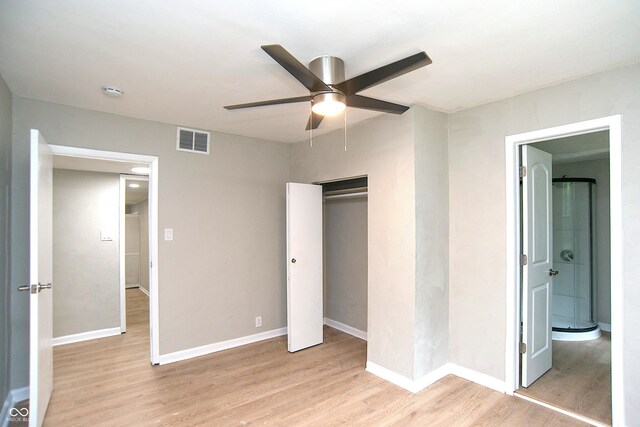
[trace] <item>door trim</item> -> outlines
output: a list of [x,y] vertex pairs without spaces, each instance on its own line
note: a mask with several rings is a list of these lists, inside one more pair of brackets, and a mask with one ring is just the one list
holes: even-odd
[[611,368],[612,390],[612,417],[614,426],[625,426],[623,341],[624,333],[624,283],[622,279],[623,264],[622,213],[622,159],[621,155],[622,135],[622,115],[615,115],[597,119],[507,136],[505,140],[506,204],[506,330],[505,375],[506,393],[512,395],[519,387],[519,368],[520,286],[521,282],[519,261],[520,231],[519,157],[518,153],[520,146],[541,141],[605,130],[609,130],[611,237]]
[[149,256],[151,265],[149,275],[149,284],[150,298],[149,302],[150,312],[150,360],[152,364],[159,364],[159,315],[158,292],[158,204],[159,160],[157,156],[134,154],[55,145],[49,145],[54,155],[88,158],[115,161],[148,164],[151,169],[148,176],[149,186]]

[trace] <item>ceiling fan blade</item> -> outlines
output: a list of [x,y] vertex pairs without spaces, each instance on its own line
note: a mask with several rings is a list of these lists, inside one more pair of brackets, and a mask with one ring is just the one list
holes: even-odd
[[297,97],[280,99],[263,101],[241,104],[232,105],[228,106],[224,106],[225,109],[230,110],[249,108],[264,106],[283,104],[302,102],[311,102],[311,96],[300,96],[302,97]]
[[346,95],[349,96],[368,88],[384,82],[432,63],[432,61],[425,52],[421,52],[352,78],[334,86]]
[[331,91],[332,89],[328,86],[318,77],[314,74],[305,66],[301,63],[280,45],[274,44],[276,45],[263,45],[262,49],[299,81],[311,92],[326,91]]
[[310,116],[305,130],[315,129],[318,128],[324,117],[324,116],[317,114],[312,112]]
[[367,97],[359,95],[352,95],[347,98],[347,105],[350,107],[377,111],[395,114],[402,114],[409,109],[409,107],[389,102]]

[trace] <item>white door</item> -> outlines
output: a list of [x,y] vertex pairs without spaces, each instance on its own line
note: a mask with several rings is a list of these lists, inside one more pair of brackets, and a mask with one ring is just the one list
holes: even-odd
[[288,351],[294,352],[323,342],[323,284],[322,231],[322,187],[317,185],[290,183],[286,183],[287,211],[287,313],[288,335]]
[[30,415],[29,426],[33,427],[42,425],[53,387],[52,334],[52,290],[50,289],[52,281],[52,169],[53,157],[50,149],[38,130],[31,130],[30,185],[30,344],[30,379],[29,383]]
[[551,318],[552,296],[552,271],[552,158],[550,154],[525,144],[522,150],[522,160],[526,170],[526,175],[523,179],[522,223],[523,227],[523,250],[528,262],[523,266],[522,307],[522,341],[527,348],[522,356],[522,386],[526,388],[552,367],[552,329]]

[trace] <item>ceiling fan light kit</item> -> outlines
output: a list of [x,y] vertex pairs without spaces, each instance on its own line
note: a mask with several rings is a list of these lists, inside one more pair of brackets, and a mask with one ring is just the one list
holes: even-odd
[[307,124],[306,130],[312,130],[318,127],[325,116],[336,115],[344,111],[347,106],[357,108],[395,114],[403,114],[409,107],[356,94],[364,90],[427,65],[432,62],[425,52],[421,52],[378,68],[355,77],[345,80],[345,68],[343,60],[334,56],[324,55],[313,59],[307,68],[280,45],[265,45],[261,48],[291,74],[295,78],[309,90],[309,96],[305,96],[225,106],[225,109],[231,110],[300,102],[310,102],[312,111]]

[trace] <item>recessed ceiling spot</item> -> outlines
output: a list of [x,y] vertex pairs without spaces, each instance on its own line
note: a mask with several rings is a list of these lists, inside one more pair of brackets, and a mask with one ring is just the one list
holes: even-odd
[[116,87],[112,86],[104,86],[103,89],[104,94],[111,97],[118,98],[122,96],[124,92],[120,89]]

